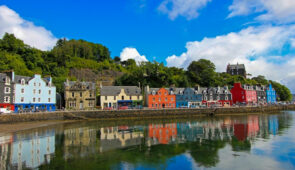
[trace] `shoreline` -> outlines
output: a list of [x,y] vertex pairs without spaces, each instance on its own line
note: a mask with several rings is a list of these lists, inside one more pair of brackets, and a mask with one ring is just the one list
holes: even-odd
[[176,117],[181,118],[198,117],[202,116],[235,115],[243,114],[260,113],[268,113],[285,110],[295,110],[295,105],[279,105],[277,106],[251,107],[225,108],[217,108],[195,109],[173,109],[151,110],[119,110],[105,111],[101,110],[93,111],[73,111],[55,112],[37,113],[15,114],[4,115],[0,115],[0,129],[2,128],[1,126],[18,123],[33,122],[64,122],[68,121],[89,120],[117,120],[128,119],[132,120],[135,119],[172,118]]

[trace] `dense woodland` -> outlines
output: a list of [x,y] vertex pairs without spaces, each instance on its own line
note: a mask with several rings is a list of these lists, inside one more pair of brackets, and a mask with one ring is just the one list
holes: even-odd
[[193,87],[197,85],[205,87],[222,86],[227,85],[232,86],[234,82],[239,82],[254,85],[259,84],[264,85],[271,83],[278,93],[279,99],[283,101],[287,100],[291,100],[292,96],[289,89],[285,86],[277,82],[266,80],[264,76],[258,76],[251,79],[246,79],[241,76],[232,76],[226,73],[216,73],[215,64],[208,60],[202,59],[198,61],[193,61],[186,70],[174,67],[166,67],[163,63],[153,62],[145,62],[138,64],[132,59],[125,61],[121,61],[119,57],[111,58],[109,49],[103,45],[89,42],[82,40],[70,40],[62,39],[58,40],[54,48],[50,51],[42,51],[25,44],[22,40],[17,39],[13,34],[6,33],[0,41],[0,73],[9,70],[14,70],[17,75],[31,76],[38,73],[44,76],[52,76],[58,92],[62,93],[63,83],[68,77],[71,81],[77,78],[68,76],[70,68],[87,68],[96,71],[111,70],[125,73],[115,81],[115,85],[139,85],[143,86],[148,85],[151,87],[168,87],[172,86],[179,87]]

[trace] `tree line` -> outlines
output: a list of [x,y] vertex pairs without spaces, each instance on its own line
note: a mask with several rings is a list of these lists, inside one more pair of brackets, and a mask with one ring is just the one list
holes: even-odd
[[143,62],[138,64],[132,59],[125,61],[121,61],[119,57],[111,58],[111,53],[108,48],[100,44],[84,41],[86,40],[75,40],[59,39],[51,51],[43,51],[29,46],[21,40],[16,38],[13,34],[6,33],[0,40],[0,72],[10,70],[14,70],[16,74],[26,76],[32,76],[36,73],[46,76],[53,76],[53,81],[56,86],[59,93],[63,93],[63,83],[67,78],[74,80],[77,78],[68,76],[71,68],[87,68],[95,71],[112,70],[125,73],[115,81],[115,85],[137,85],[143,86],[148,85],[152,87],[168,87],[172,86],[179,87],[193,87],[197,85],[205,87],[223,86],[227,85],[232,86],[234,82],[239,82],[252,85],[260,84],[264,85],[271,83],[276,90],[281,100],[291,100],[292,96],[289,89],[285,86],[277,82],[266,80],[264,76],[258,76],[251,79],[247,79],[241,76],[232,76],[226,73],[220,73],[216,72],[215,64],[210,61],[205,59],[201,59],[197,61],[193,61],[186,70],[175,67],[166,67],[163,63],[159,63],[155,61],[151,62]]

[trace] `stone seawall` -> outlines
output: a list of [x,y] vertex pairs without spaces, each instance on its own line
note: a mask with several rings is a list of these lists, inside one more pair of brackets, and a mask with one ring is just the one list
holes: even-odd
[[265,113],[278,111],[285,110],[295,110],[295,105],[281,105],[279,106],[253,107],[226,108],[187,109],[174,109],[152,110],[137,110],[103,111],[97,110],[99,111],[72,111],[62,112],[40,113],[14,114],[6,115],[0,115],[0,123],[6,123],[29,122],[35,121],[58,120],[81,120],[104,119],[131,119],[154,118],[158,118],[181,117],[204,116],[212,116],[217,115],[232,114],[232,115],[236,114],[257,113]]

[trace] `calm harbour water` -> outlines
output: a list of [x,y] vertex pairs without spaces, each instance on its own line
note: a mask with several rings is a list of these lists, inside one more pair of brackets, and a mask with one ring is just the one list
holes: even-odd
[[287,111],[277,114],[228,116],[208,118],[199,118],[188,120],[183,119],[139,121],[129,121],[105,122],[99,121],[70,123],[18,132],[10,134],[0,135],[0,169],[77,169],[81,170],[88,169],[202,169],[210,168],[215,169],[295,169],[295,111]]

